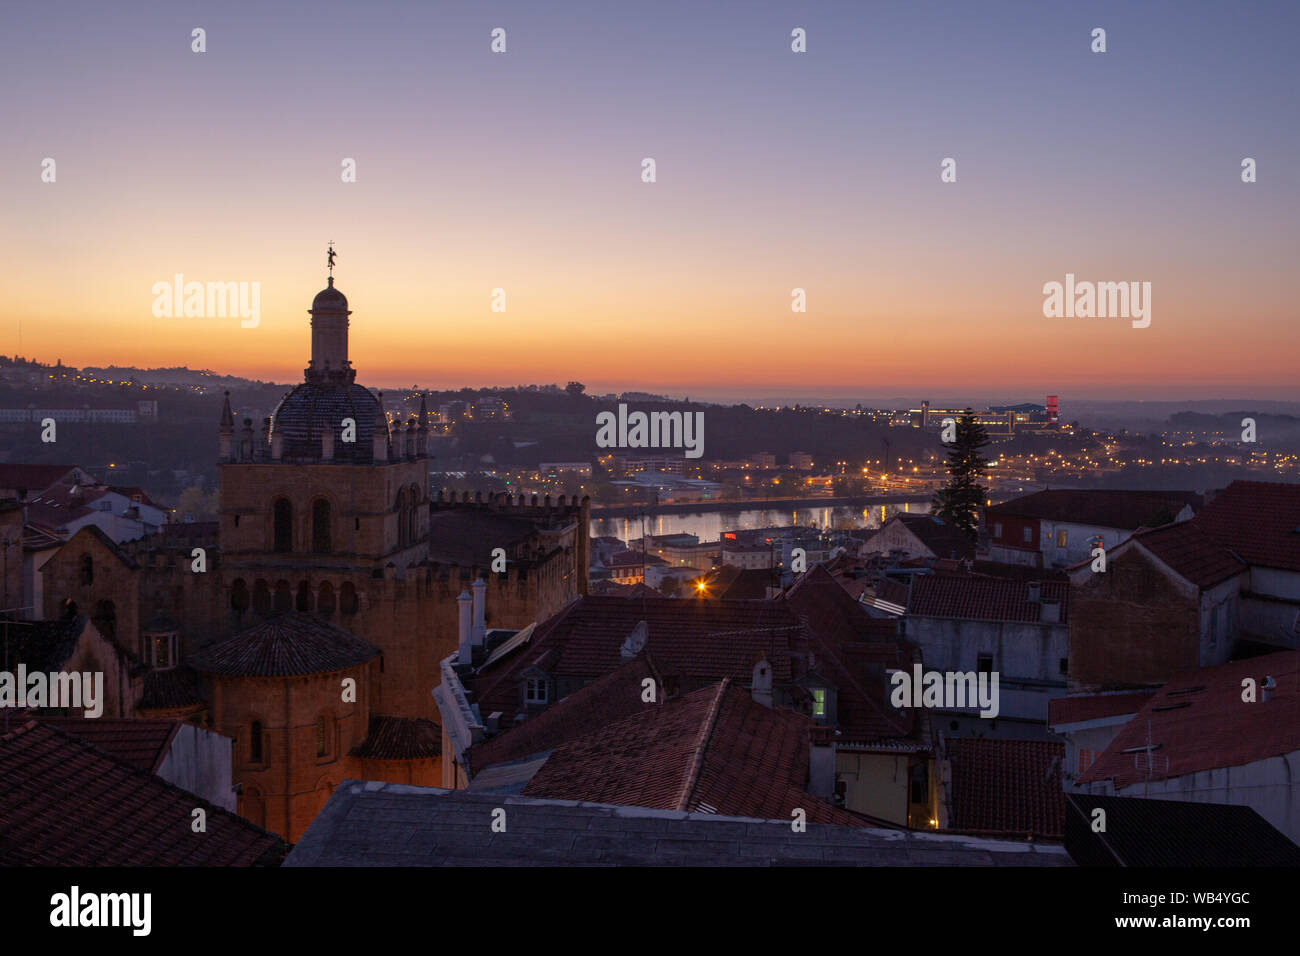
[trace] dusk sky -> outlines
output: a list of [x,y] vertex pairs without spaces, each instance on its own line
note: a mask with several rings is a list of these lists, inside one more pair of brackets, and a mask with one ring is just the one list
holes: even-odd
[[[351,359],[365,385],[448,387],[582,381],[593,391],[644,389],[693,396],[999,394],[1022,402],[1043,396],[1300,398],[1300,308],[1294,288],[1300,238],[1299,5],[1236,3],[672,3],[318,3],[7,3],[0,40],[3,97],[0,352],[80,365],[183,365],[288,382],[300,380],[309,354],[307,306],[324,283],[327,240],[339,251],[335,279],[352,306]],[[1151,327],[1136,330],[1126,318],[1044,318],[1042,286],[1070,272],[1081,280],[1151,282]],[[152,286],[179,273],[188,281],[261,282],[261,325],[242,329],[238,318],[155,318]],[[808,53],[791,53],[792,28],[806,28]],[[507,30],[507,53],[489,51],[492,28]],[[1107,53],[1090,52],[1092,28],[1106,28]],[[806,289],[808,313],[791,313],[792,288]],[[1257,160],[1258,183],[1241,182],[1242,158]],[[944,157],[957,160],[957,182],[939,181]],[[207,52],[191,53],[192,28],[206,29]],[[642,158],[656,159],[657,183],[641,182]],[[489,311],[495,287],[507,290],[507,313]],[[357,160],[357,182],[340,181],[344,157]],[[43,158],[57,160],[57,182],[41,182]]]

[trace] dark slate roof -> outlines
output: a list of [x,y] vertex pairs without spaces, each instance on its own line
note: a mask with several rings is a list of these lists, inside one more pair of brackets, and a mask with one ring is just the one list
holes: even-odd
[[[0,739],[0,866],[231,866],[278,865],[289,847],[277,836],[47,724],[30,721]],[[193,809],[205,809],[207,832],[195,833],[191,827]]]
[[441,727],[433,721],[421,718],[410,718],[387,716],[371,716],[367,737],[352,749],[351,755],[367,759],[396,760],[438,757],[441,753]]
[[1064,758],[1064,743],[1051,741],[984,738],[956,738],[947,741],[947,754],[951,770],[951,810],[948,829],[970,832],[1000,833],[1028,838],[1063,839],[1065,806],[1061,771]]
[[355,666],[373,658],[381,652],[363,639],[314,615],[294,612],[280,615],[221,642],[209,645],[190,656],[189,664],[198,672],[238,676],[277,677],[333,672]]
[[160,670],[151,670],[145,674],[142,696],[136,707],[141,710],[168,710],[193,706],[203,701],[198,686],[197,676],[193,670],[186,666]]
[[1013,499],[985,509],[988,516],[1007,515],[1097,526],[1133,531],[1140,527],[1154,526],[1154,519],[1163,511],[1174,517],[1184,506],[1191,505],[1194,510],[1201,505],[1202,497],[1194,492],[1175,491],[1058,489],[1042,491]]
[[[343,780],[285,861],[286,866],[433,866],[448,865],[559,866],[1071,866],[1063,848],[941,834],[808,823],[806,832],[794,833],[789,819],[768,821],[715,815],[423,788],[387,783]],[[506,833],[493,833],[491,823],[496,807],[506,811]]]
[[168,753],[172,741],[180,729],[181,722],[176,720],[137,718],[38,717],[38,721],[79,739],[145,772],[156,773]]
[[[327,428],[334,434],[334,460],[340,462],[373,463],[373,439],[380,402],[364,387],[357,384],[334,384],[304,383],[298,385],[282,399],[272,415],[272,435],[278,432],[283,438],[282,454],[285,458],[315,460],[321,459],[321,438]],[[344,443],[342,439],[342,420],[352,418],[356,424],[355,442]]]
[[[1182,867],[1300,866],[1300,849],[1250,807],[1244,806],[1072,793],[1066,795],[1067,810],[1065,848],[1079,866]],[[1105,810],[1105,833],[1093,832],[1094,809]]]

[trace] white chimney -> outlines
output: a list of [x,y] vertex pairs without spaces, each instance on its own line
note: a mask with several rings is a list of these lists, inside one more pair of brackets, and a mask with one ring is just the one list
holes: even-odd
[[638,623],[620,648],[621,659],[625,662],[630,661],[640,654],[648,642],[648,624],[643,620]]
[[473,599],[467,591],[463,590],[457,600],[459,617],[458,622],[458,663],[462,665],[468,665],[472,663],[472,636],[471,619]]
[[752,681],[752,696],[754,701],[768,708],[772,708],[774,703],[773,692],[773,674],[770,662],[764,656],[754,665]]
[[485,599],[486,583],[481,574],[471,585],[473,596],[473,620],[471,636],[472,645],[476,648],[482,648],[485,643],[486,629],[485,624]]

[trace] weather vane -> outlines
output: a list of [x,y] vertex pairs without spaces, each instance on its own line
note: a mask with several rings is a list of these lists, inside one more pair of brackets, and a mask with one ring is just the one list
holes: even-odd
[[328,252],[327,253],[328,267],[331,277],[335,262],[336,253],[333,248],[332,239],[329,243]]

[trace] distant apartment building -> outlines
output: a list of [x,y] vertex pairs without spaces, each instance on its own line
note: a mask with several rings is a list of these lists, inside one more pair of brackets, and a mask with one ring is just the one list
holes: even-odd
[[[1048,395],[1046,405],[1028,403],[1006,406],[992,406],[983,410],[970,409],[978,424],[982,425],[990,435],[1009,436],[1019,431],[1056,431],[1059,427],[1059,409],[1057,395]],[[908,410],[908,420],[912,427],[935,430],[941,429],[945,419],[957,420],[967,413],[965,408],[933,408],[927,399],[917,408]]]
[[812,470],[814,466],[813,456],[807,452],[798,451],[790,453],[788,460],[791,468],[797,470]]
[[992,561],[1036,567],[1066,567],[1088,558],[1097,544],[1109,551],[1141,527],[1151,527],[1190,519],[1201,502],[1201,496],[1191,492],[1166,491],[1088,490],[1045,490],[985,508],[984,518],[989,537],[989,556]]

